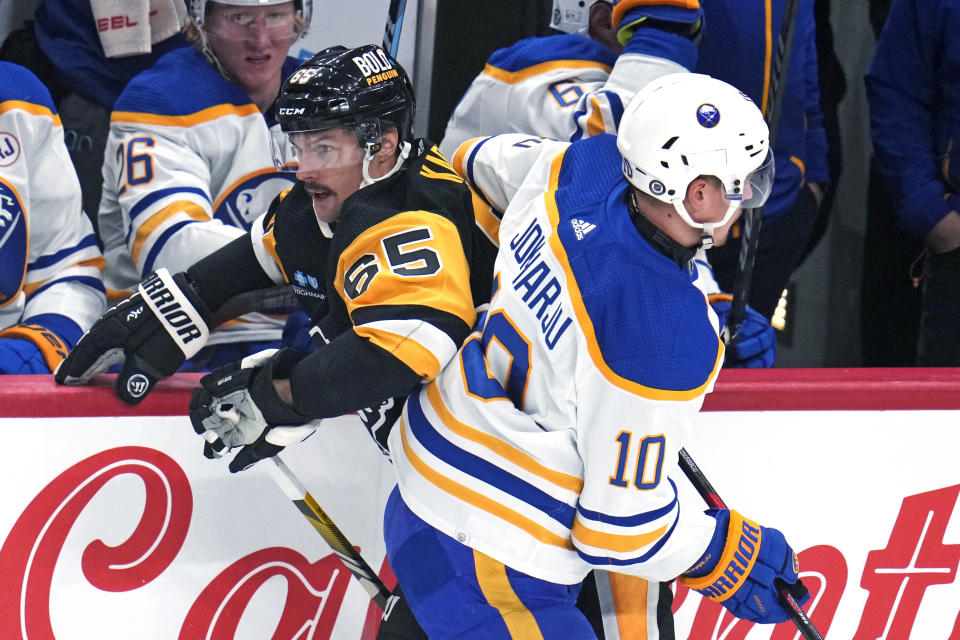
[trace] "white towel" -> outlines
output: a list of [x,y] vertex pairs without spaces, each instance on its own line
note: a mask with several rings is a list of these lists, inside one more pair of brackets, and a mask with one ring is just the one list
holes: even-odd
[[152,45],[169,37],[179,31],[186,18],[186,9],[183,0],[89,0],[102,46],[107,57],[119,57],[150,53]]

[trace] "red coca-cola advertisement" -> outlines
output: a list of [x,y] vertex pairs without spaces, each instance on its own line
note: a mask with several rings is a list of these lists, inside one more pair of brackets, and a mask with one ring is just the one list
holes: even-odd
[[[381,611],[294,499],[260,466],[231,475],[224,460],[207,460],[183,410],[196,377],[178,376],[162,384],[140,407],[131,410],[113,399],[107,381],[92,388],[65,389],[40,376],[10,376],[0,390],[0,421],[6,457],[0,468],[0,638],[40,640],[105,639],[355,639],[375,637]],[[960,519],[957,514],[960,480],[954,458],[960,444],[960,375],[952,370],[909,376],[897,370],[775,371],[724,373],[700,418],[696,435],[686,446],[727,504],[756,521],[782,530],[799,555],[802,577],[812,596],[804,609],[827,639],[960,640]],[[385,499],[394,482],[389,461],[377,450],[356,417],[328,420],[312,437],[280,454],[293,474],[372,570],[390,587],[394,580],[384,557],[381,516]],[[758,625],[735,619],[723,608],[682,587],[675,587],[674,608],[677,637],[695,640],[789,640],[800,637],[792,624]],[[681,484],[682,499],[700,509],[702,502],[692,486]]]

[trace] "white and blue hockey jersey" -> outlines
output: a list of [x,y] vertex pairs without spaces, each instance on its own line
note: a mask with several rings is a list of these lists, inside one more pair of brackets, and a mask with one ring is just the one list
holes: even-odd
[[602,568],[655,580],[670,580],[691,566],[707,546],[716,525],[698,506],[681,508],[676,485],[678,455],[706,393],[711,390],[723,360],[723,346],[697,270],[682,267],[650,246],[634,227],[626,203],[628,185],[622,177],[615,136],[603,135],[571,144],[514,134],[478,139],[462,148],[453,165],[497,209],[506,210],[497,230],[500,245],[491,306],[457,356],[436,379],[407,401],[401,422],[389,438],[403,500],[419,516],[439,530],[513,568],[545,580],[568,584],[580,581],[591,569]]
[[[133,78],[115,104],[104,158],[104,185],[99,214],[99,229],[107,262],[106,282],[111,298],[125,296],[144,277],[161,266],[179,272],[243,234],[266,209],[277,194],[293,184],[294,174],[277,172],[272,163],[270,130],[263,114],[241,89],[223,78],[193,46],[166,53],[153,68]],[[284,319],[260,314],[250,314],[224,324],[211,334],[209,344],[279,339]],[[296,61],[288,57],[283,75],[293,72]]]
[[615,133],[625,106],[636,92],[650,81],[662,75],[687,71],[694,61],[677,52],[674,59],[637,53],[625,53],[618,56],[603,45],[583,35],[559,34],[525,39],[492,54],[484,69],[474,80],[457,106],[447,126],[440,148],[445,157],[451,158],[460,144],[475,136],[523,132],[565,141],[573,141],[603,133]]
[[[52,369],[106,308],[102,276],[104,261],[96,242],[91,222],[82,209],[80,186],[66,148],[61,122],[48,89],[26,68],[0,61],[0,331],[0,338],[16,338],[31,341],[39,347],[46,363]],[[65,343],[59,347],[45,333],[51,333]]]

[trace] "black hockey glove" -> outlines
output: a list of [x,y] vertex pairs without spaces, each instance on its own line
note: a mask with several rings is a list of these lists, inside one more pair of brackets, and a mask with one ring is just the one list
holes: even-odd
[[260,460],[277,455],[286,445],[302,440],[312,434],[320,422],[302,414],[281,399],[274,388],[273,380],[289,378],[295,364],[304,356],[294,349],[269,349],[250,356],[241,361],[214,370],[200,380],[201,387],[194,390],[190,401],[189,416],[195,432],[205,438],[204,456],[211,459],[222,457],[235,447],[243,446],[228,466],[232,473],[244,470]]
[[77,345],[55,371],[56,383],[74,385],[84,384],[92,377],[107,370],[110,366],[123,362],[124,366],[116,381],[115,394],[128,405],[138,404],[159,380],[176,372],[187,358],[194,356],[207,342],[211,313],[183,272],[171,276],[166,269],[160,269],[138,284],[138,291],[107,311],[81,338]]

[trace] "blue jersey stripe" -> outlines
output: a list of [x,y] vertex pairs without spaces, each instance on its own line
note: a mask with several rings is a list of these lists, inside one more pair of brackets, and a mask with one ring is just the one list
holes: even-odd
[[43,291],[55,285],[71,281],[79,282],[96,290],[105,294],[105,288],[103,282],[96,278],[89,276],[82,276],[78,275],[61,278],[48,282],[34,290],[31,294],[31,298]]
[[546,493],[489,462],[456,446],[437,432],[424,415],[419,397],[416,393],[408,399],[407,406],[408,424],[415,437],[431,454],[470,476],[521,500],[568,528],[572,526],[575,513],[574,508],[552,497]]
[[186,225],[199,222],[195,220],[186,220],[173,225],[163,232],[163,233],[153,245],[146,259],[143,270],[144,275],[154,271],[154,264],[160,252],[169,238]]
[[593,565],[627,566],[646,562],[654,555],[661,550],[672,535],[679,521],[679,517],[677,517],[668,531],[645,553],[639,556],[624,559],[589,555],[577,548],[578,555],[587,562]]
[[624,527],[632,527],[647,524],[665,516],[678,505],[677,488],[672,479],[668,478],[674,493],[674,497],[672,501],[666,505],[655,510],[639,514],[628,516],[616,516],[596,511],[585,509],[582,505],[578,505],[577,510],[582,520],[587,520]]
[[91,233],[84,237],[78,244],[73,247],[63,249],[53,254],[49,255],[41,256],[30,265],[30,269],[42,269],[58,263],[71,254],[83,249],[96,245],[95,235]]

